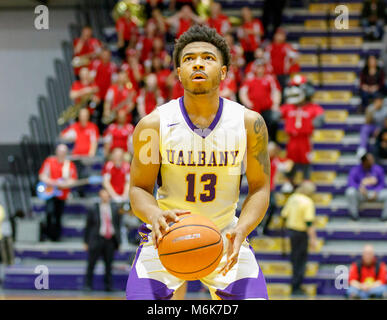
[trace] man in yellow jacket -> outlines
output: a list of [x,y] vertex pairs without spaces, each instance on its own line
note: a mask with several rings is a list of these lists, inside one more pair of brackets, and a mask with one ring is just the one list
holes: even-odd
[[309,181],[305,181],[297,188],[293,195],[290,196],[285,205],[281,213],[281,216],[284,220],[285,226],[288,231],[290,237],[291,251],[290,257],[293,271],[292,282],[292,294],[297,295],[304,294],[301,289],[306,267],[308,252],[308,240],[310,241],[311,249],[317,248],[317,238],[315,229],[313,225],[315,218],[315,206],[313,201],[311,198],[316,189],[314,184]]

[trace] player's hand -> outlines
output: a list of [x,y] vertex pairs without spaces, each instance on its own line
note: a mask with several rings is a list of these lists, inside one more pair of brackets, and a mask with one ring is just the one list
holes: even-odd
[[157,249],[160,241],[165,233],[169,231],[169,223],[174,222],[179,222],[179,215],[189,214],[190,211],[178,209],[172,209],[174,210],[163,211],[154,214],[151,221],[152,229],[152,237],[155,248]]
[[225,276],[230,269],[236,264],[241,246],[246,237],[244,233],[244,232],[236,227],[230,231],[226,233],[226,236],[228,240],[227,255],[227,261],[225,265],[220,271],[219,273],[221,273]]

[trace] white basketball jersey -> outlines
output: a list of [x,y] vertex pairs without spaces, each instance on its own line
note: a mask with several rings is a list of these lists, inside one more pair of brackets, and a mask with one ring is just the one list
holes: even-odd
[[220,98],[217,114],[209,127],[205,129],[198,129],[191,121],[184,106],[183,97],[157,107],[160,117],[160,152],[162,160],[160,169],[161,183],[157,193],[157,199],[159,206],[162,210],[180,209],[189,210],[193,213],[209,217],[221,230],[232,222],[238,202],[241,176],[244,165],[246,150],[246,134],[244,122],[244,106],[230,100]]

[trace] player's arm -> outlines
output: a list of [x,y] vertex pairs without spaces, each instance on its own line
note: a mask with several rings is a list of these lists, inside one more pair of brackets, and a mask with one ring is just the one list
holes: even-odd
[[248,183],[248,194],[243,204],[241,213],[236,227],[226,234],[229,240],[228,253],[228,260],[225,266],[221,271],[225,274],[232,268],[237,261],[240,248],[245,239],[259,224],[262,220],[268,208],[270,195],[270,161],[267,149],[268,139],[267,129],[263,118],[256,112],[246,109],[245,114],[245,124],[247,132],[247,160],[246,175]]
[[133,135],[133,144],[134,152],[131,166],[130,187],[129,194],[131,206],[134,214],[141,220],[148,224],[152,225],[152,235],[155,247],[157,247],[159,241],[161,240],[163,231],[168,231],[168,223],[173,221],[177,222],[179,214],[188,212],[183,210],[178,210],[164,211],[160,209],[153,193],[154,188],[160,166],[161,158],[159,150],[159,115],[157,109],[140,120],[135,129]]

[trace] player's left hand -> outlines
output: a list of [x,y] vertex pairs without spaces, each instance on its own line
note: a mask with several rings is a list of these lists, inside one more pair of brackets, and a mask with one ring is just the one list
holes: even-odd
[[240,249],[242,244],[246,237],[244,233],[244,232],[236,227],[225,234],[228,240],[227,257],[227,261],[225,265],[220,271],[219,273],[221,273],[225,276],[230,269],[235,265],[238,259]]

